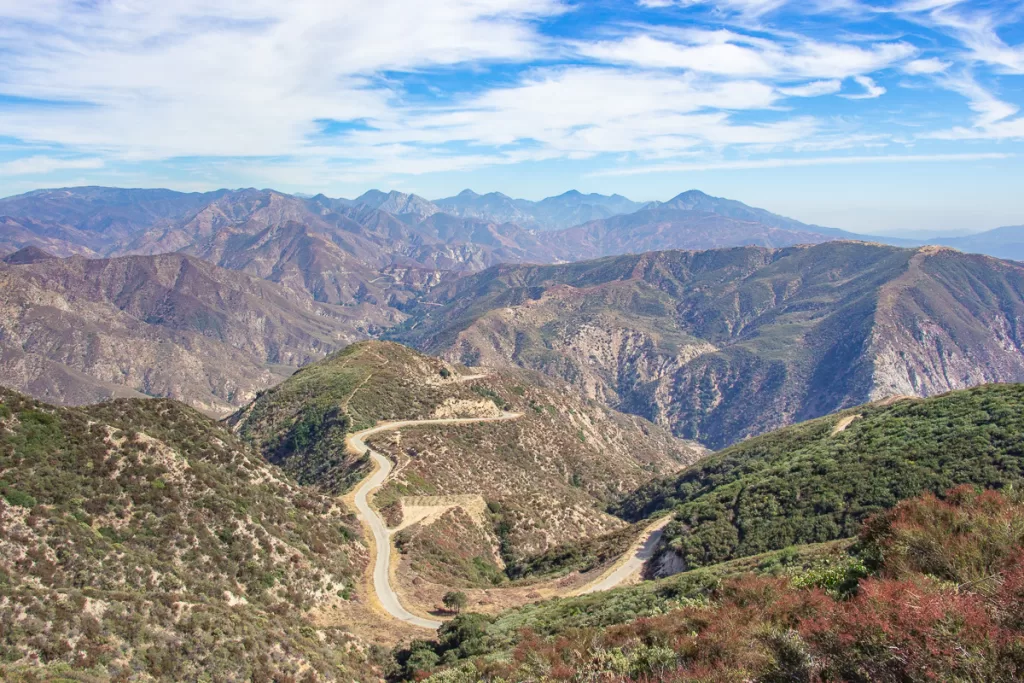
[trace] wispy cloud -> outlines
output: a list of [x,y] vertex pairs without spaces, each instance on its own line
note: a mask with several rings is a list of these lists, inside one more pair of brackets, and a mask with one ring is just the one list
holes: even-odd
[[953,63],[936,58],[921,59],[913,60],[903,65],[902,69],[906,73],[912,75],[930,75],[942,73],[949,69]]
[[559,0],[455,0],[441,4],[399,0],[382,0],[372,3],[339,3],[328,0],[300,0],[286,3],[252,0],[93,3],[49,0],[37,3],[0,4],[0,93],[25,99],[88,104],[73,110],[64,106],[0,107],[0,134],[28,141],[44,141],[138,158],[185,156],[285,155],[300,152],[323,120],[345,121],[388,117],[397,86],[381,77],[389,71],[536,59],[546,54],[546,41],[535,31],[534,20],[567,10]]
[[865,76],[855,76],[854,81],[863,88],[863,93],[847,94],[842,96],[848,99],[874,99],[882,96],[887,92],[886,88],[879,86],[871,77]]
[[28,176],[48,174],[55,171],[78,170],[91,170],[104,168],[104,161],[98,158],[68,159],[44,156],[31,156],[0,163],[0,176]]
[[1014,155],[1007,153],[955,153],[949,154],[843,156],[799,158],[783,158],[665,164],[604,170],[593,173],[597,176],[622,176],[661,173],[764,169],[819,166],[844,165],[965,162],[1008,159]]
[[[624,159],[643,168],[652,159],[714,159],[768,154],[808,165],[826,163],[802,155],[839,149],[887,149],[897,160],[915,140],[943,141],[952,155],[959,141],[1021,139],[1020,98],[999,87],[1001,77],[1024,73],[1024,49],[1004,40],[1018,2],[990,3],[977,0],[914,0],[876,5],[868,0],[643,0],[623,5],[623,18],[570,0],[379,0],[371,4],[326,0],[267,0],[82,2],[78,0],[0,1],[0,137],[6,146],[0,174],[42,176],[75,170],[108,170],[116,164],[169,164],[193,158],[216,178],[218,160],[234,168],[266,168],[267,182],[283,177],[355,179],[436,174],[547,161]],[[958,110],[926,111],[928,102],[914,101],[890,124],[866,114],[908,95],[902,86],[957,93]],[[855,33],[843,30],[845,18],[880,24]]]
[[678,7],[689,7],[703,5],[709,5],[720,11],[730,11],[753,17],[758,17],[778,9],[787,4],[787,0],[637,0],[640,6],[651,8]]

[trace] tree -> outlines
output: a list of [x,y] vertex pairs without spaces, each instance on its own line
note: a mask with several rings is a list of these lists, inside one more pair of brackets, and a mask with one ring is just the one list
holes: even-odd
[[446,608],[452,612],[459,613],[466,605],[468,601],[466,594],[460,591],[450,591],[443,596],[442,601]]

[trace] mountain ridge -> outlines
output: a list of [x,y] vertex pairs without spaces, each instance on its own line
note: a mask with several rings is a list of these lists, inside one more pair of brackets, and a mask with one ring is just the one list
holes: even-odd
[[217,415],[230,410],[281,379],[296,368],[371,333],[373,324],[385,323],[369,309],[360,311],[316,302],[310,296],[182,254],[91,260],[80,256],[44,259],[21,264],[0,263],[0,331],[0,361],[4,383],[48,399],[75,404],[89,403],[109,397],[140,394],[170,396]]
[[1024,310],[1024,265],[932,246],[911,250],[868,243],[831,241],[816,245],[771,249],[747,247],[698,252],[675,251],[611,257],[583,263],[546,266],[503,265],[433,289],[408,321],[388,336],[455,361],[530,368],[567,379],[587,395],[672,428],[675,434],[718,448],[750,435],[887,395],[926,395],[987,382],[1024,380],[1024,342],[1013,320]]

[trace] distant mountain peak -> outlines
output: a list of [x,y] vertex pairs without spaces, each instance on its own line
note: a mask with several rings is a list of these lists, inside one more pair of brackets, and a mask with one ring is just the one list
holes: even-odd
[[466,199],[479,197],[480,195],[471,189],[466,188],[457,195],[458,198],[462,198]]
[[715,197],[697,189],[691,189],[680,193],[663,204],[693,204],[701,202],[711,202],[720,201],[720,198]]
[[3,258],[3,262],[12,265],[23,265],[36,263],[59,258],[36,246],[27,246]]

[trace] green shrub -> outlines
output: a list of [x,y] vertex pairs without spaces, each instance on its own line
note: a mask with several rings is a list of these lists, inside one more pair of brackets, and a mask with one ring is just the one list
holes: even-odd
[[11,505],[30,509],[36,506],[37,502],[34,497],[27,493],[11,488],[3,488],[3,498]]

